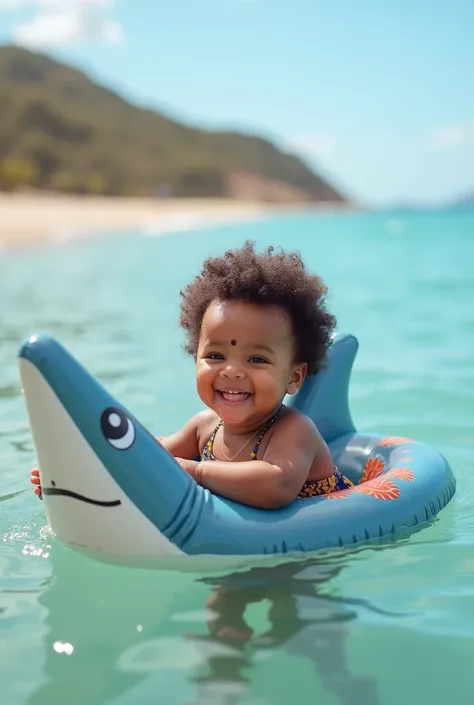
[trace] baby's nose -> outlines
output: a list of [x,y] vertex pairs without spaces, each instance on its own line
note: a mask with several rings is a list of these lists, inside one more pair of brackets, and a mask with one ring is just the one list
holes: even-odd
[[245,376],[245,373],[243,369],[240,365],[233,363],[228,363],[222,371],[222,374],[227,377],[241,378]]

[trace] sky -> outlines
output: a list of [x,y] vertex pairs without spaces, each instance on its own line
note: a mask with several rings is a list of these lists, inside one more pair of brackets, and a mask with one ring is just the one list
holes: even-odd
[[112,88],[132,102],[166,112],[169,116],[195,125],[248,131],[272,139],[280,148],[300,154],[316,171],[351,198],[374,206],[414,202],[432,203],[445,202],[474,191],[474,0],[227,0],[4,0],[0,0],[0,44],[13,43],[44,52],[84,70],[95,80]]

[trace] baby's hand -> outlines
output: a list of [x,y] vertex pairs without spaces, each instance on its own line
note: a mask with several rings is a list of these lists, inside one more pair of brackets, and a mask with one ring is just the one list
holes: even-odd
[[176,457],[175,459],[182,468],[197,481],[199,481],[199,476],[200,474],[198,469],[199,461],[187,459]]
[[36,485],[34,492],[41,500],[42,498],[42,489],[41,489],[39,472],[38,468],[33,468],[31,472],[30,478],[30,482],[34,485]]

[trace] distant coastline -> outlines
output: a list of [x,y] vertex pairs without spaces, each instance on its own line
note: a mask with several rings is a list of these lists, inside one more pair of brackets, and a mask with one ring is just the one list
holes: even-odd
[[152,234],[204,226],[208,224],[232,222],[259,217],[269,209],[257,203],[207,199],[173,200],[161,201],[156,199],[95,196],[73,196],[57,194],[0,194],[0,243],[2,249],[23,246],[49,240],[60,242],[83,237],[89,237],[127,230],[135,230]]
[[240,201],[225,199],[170,199],[124,198],[97,196],[69,196],[47,193],[0,194],[0,246],[4,249],[24,246],[45,241],[65,241],[82,237],[90,237],[127,230],[136,230],[151,236],[218,225],[256,220],[278,212],[326,212],[351,210],[350,204],[265,204],[253,201]]
[[161,112],[133,104],[77,69],[42,54],[14,46],[2,46],[0,50],[0,83],[2,91],[2,147],[0,151],[0,190],[13,192],[26,187],[72,194],[151,198],[164,196],[182,199],[229,199],[276,204],[347,203],[347,197],[312,168],[301,156],[281,149],[265,136],[236,130],[211,130],[179,122]]

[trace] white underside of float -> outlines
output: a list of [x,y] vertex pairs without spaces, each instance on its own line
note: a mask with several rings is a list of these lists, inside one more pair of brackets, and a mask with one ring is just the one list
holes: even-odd
[[68,490],[101,501],[120,500],[121,505],[112,507],[103,507],[91,504],[66,496],[44,495],[46,511],[51,529],[61,541],[75,549],[107,562],[135,564],[155,563],[160,556],[184,556],[183,552],[164,536],[126,495],[91,448],[52,389],[34,365],[25,359],[20,359],[19,368],[30,422],[37,452],[37,459],[44,487],[51,487],[53,480],[57,488]]
[[94,560],[104,563],[132,568],[170,570],[192,573],[215,573],[244,570],[253,567],[268,567],[298,561],[304,561],[311,557],[311,553],[284,554],[276,555],[218,554],[198,554],[194,555],[181,552],[174,554],[147,555],[142,553],[109,553],[79,546],[73,543],[68,544],[63,541],[68,547]]

